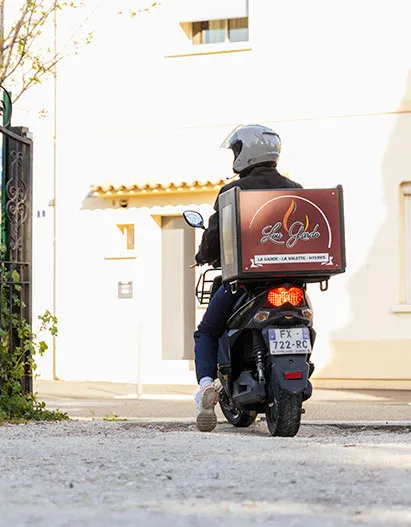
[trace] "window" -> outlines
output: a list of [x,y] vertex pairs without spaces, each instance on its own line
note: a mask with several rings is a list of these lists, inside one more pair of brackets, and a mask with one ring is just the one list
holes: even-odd
[[228,19],[228,37],[230,42],[241,42],[249,40],[248,25],[248,18],[240,18],[236,19]]
[[123,247],[127,250],[134,250],[135,248],[135,233],[134,224],[125,224],[121,225],[117,225],[124,237],[124,243]]
[[194,45],[237,42],[241,42],[248,41],[249,37],[248,24],[248,17],[240,18],[192,22],[191,27],[192,41]]
[[105,237],[105,251],[104,258],[108,260],[136,259],[135,248],[135,224],[111,224]]

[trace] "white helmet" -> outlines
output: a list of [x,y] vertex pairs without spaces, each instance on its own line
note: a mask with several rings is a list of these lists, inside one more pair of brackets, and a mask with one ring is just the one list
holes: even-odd
[[232,150],[234,154],[233,171],[236,173],[240,173],[246,169],[259,164],[272,162],[275,166],[277,164],[281,150],[281,141],[279,135],[270,128],[260,125],[237,126],[227,137],[220,147]]

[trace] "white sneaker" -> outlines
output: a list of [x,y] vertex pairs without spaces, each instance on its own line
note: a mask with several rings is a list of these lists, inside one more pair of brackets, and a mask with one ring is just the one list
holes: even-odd
[[215,411],[215,405],[217,404],[218,396],[217,390],[212,382],[211,382],[201,388],[200,392],[196,395],[197,407],[196,425],[199,430],[205,432],[210,432],[216,427],[217,419]]

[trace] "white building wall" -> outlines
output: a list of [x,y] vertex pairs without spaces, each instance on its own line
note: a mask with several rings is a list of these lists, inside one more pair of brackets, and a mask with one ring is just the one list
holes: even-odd
[[[319,376],[338,378],[411,378],[411,363],[405,353],[410,334],[410,314],[392,313],[399,300],[399,184],[411,180],[411,153],[409,146],[411,115],[409,4],[408,0],[385,2],[348,0],[342,4],[320,0],[308,3],[302,0],[250,0],[250,43],[234,46],[236,52],[198,55],[178,23],[184,21],[184,4],[170,0],[149,14],[127,15],[136,5],[130,0],[115,3],[86,0],[86,12],[91,14],[81,31],[95,30],[94,42],[59,65],[57,103],[58,200],[57,205],[57,312],[60,322],[57,355],[57,375],[64,379],[121,380],[134,381],[136,368],[136,334],[125,332],[138,317],[138,300],[124,314],[112,288],[120,276],[142,272],[146,278],[141,284],[145,318],[141,337],[143,382],[193,382],[194,374],[188,363],[162,361],[158,324],[147,315],[158,309],[160,265],[160,229],[145,210],[131,206],[127,210],[117,209],[92,210],[91,202],[86,199],[91,185],[111,180],[118,182],[212,179],[229,175],[229,159],[216,149],[228,132],[239,123],[261,122],[273,126],[283,138],[283,154],[279,169],[309,187],[344,185],[345,193],[348,270],[344,276],[332,278],[329,291],[321,294],[316,286],[310,286],[318,335],[316,358]],[[35,136],[35,208],[47,208],[47,218],[34,221],[35,314],[52,305],[52,210],[46,206],[52,194],[53,83],[47,83],[20,101],[13,124],[29,125]],[[107,232],[126,217],[136,221],[138,252],[135,264],[104,260]],[[84,18],[84,9],[59,16],[59,42],[64,42]],[[376,341],[387,345],[394,340],[399,347],[388,367],[382,349],[372,356]],[[51,377],[51,353],[40,362],[41,376]],[[50,114],[40,122],[36,113],[46,106]],[[157,287],[157,295],[147,295],[148,283]],[[173,212],[181,211],[184,204],[173,201]],[[341,351],[347,342],[354,343],[345,356]]]

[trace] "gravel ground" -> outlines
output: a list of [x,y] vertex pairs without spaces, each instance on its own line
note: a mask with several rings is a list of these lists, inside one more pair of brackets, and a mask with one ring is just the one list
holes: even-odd
[[124,526],[173,527],[225,525],[239,527],[264,524],[292,527],[298,526],[329,527],[368,525],[411,526],[411,433],[409,428],[386,430],[358,429],[303,425],[297,438],[271,438],[262,422],[244,431],[222,424],[212,434],[200,434],[194,427],[175,424],[142,426],[131,422],[73,421],[54,424],[7,425],[0,428],[0,526],[85,526],[89,527]]

